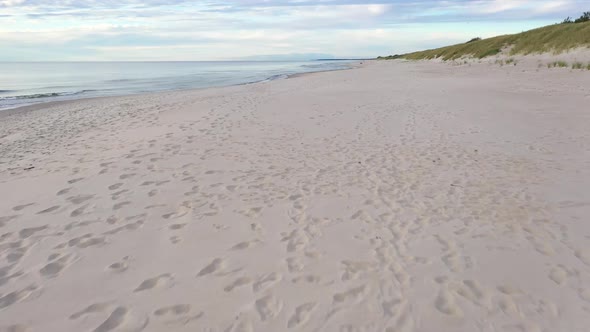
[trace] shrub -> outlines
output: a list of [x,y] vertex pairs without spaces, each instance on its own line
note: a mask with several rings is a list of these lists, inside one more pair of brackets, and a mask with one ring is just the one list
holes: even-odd
[[586,68],[588,70],[590,70],[590,63],[589,63]]
[[568,66],[567,62],[563,61],[557,61],[555,62],[554,62],[553,66],[556,67],[564,68],[568,67]]
[[480,37],[475,37],[477,38],[474,38],[470,40],[467,42],[466,41],[467,45],[469,43],[476,42],[482,40]]
[[580,17],[573,22],[575,23],[581,23],[590,21],[590,11],[588,12],[584,12]]
[[583,69],[584,65],[581,63],[579,62],[575,62],[577,63],[572,64],[572,69]]
[[567,62],[563,61],[554,61],[556,62],[550,63],[546,66],[549,68],[557,67],[561,68],[565,68],[569,66],[568,65]]
[[567,24],[574,23],[571,17],[568,16],[562,23],[563,24]]
[[497,48],[493,49],[491,49],[486,51],[478,56],[480,59],[483,58],[490,56],[496,55],[500,53],[501,51],[501,49]]

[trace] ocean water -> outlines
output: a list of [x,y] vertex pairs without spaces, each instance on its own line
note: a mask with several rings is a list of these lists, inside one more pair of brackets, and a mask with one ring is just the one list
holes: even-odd
[[230,62],[16,62],[0,62],[0,110],[45,102],[104,96],[126,95],[149,92],[177,90],[235,85],[285,78],[292,74],[321,71],[345,69],[350,66],[351,61],[268,62],[235,62]]

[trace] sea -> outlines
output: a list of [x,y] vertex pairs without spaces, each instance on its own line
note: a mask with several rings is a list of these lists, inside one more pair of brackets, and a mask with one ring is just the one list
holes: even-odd
[[95,97],[126,95],[160,91],[167,91],[226,86],[245,84],[287,78],[293,74],[348,69],[353,61],[318,60],[301,62],[271,61],[233,61],[211,62],[0,62],[0,110],[20,107],[39,103]]

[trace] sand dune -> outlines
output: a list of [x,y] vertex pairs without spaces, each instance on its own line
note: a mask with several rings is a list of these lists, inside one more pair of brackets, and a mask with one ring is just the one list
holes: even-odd
[[235,87],[76,101],[0,114],[0,331],[532,331],[588,331],[590,327],[590,128],[590,76],[587,72],[475,64],[462,66],[428,63],[376,62],[353,70],[307,75],[286,80]]

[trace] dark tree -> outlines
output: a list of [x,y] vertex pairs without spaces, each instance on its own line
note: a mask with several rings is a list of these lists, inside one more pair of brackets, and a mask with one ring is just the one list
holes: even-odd
[[579,23],[586,22],[590,21],[590,12],[584,12],[581,17],[575,20],[575,23]]

